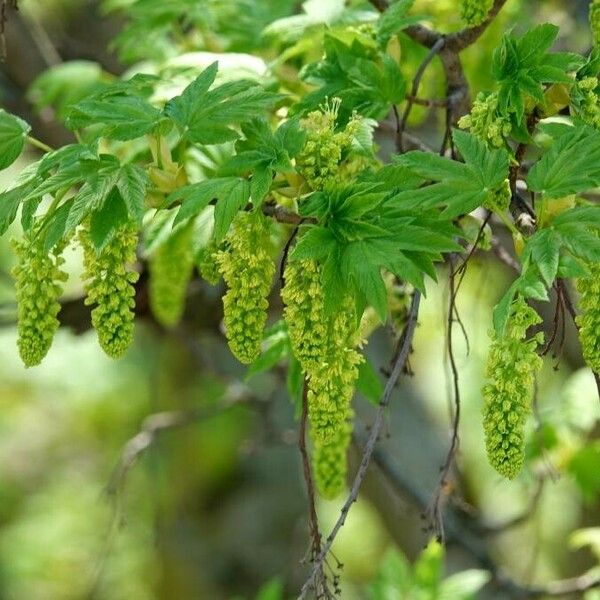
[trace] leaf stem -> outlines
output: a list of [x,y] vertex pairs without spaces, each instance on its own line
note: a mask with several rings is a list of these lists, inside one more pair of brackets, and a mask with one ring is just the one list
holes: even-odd
[[28,135],[26,138],[27,142],[33,146],[47,153],[53,151],[53,148],[43,142],[32,136]]

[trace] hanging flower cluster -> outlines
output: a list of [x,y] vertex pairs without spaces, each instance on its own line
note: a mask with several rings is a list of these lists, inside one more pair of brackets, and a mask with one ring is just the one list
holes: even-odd
[[580,295],[579,302],[581,313],[576,319],[579,329],[579,337],[581,342],[584,358],[589,367],[596,373],[600,373],[600,264],[591,262],[588,266],[590,276],[577,279],[577,289]]
[[62,284],[67,278],[67,274],[59,268],[65,262],[61,256],[62,246],[48,253],[38,239],[27,237],[23,240],[13,242],[18,261],[12,272],[16,280],[16,296],[18,307],[17,321],[18,347],[21,358],[26,367],[38,365],[48,353],[59,324],[57,316],[60,310],[59,298],[62,292]]
[[256,210],[251,212],[241,212],[236,215],[225,243],[226,247],[217,254],[219,268],[229,289],[223,298],[225,331],[233,354],[243,363],[249,364],[258,357],[267,317],[268,299],[275,271],[275,266],[268,251],[270,246],[270,223],[262,213]]
[[194,229],[194,222],[192,220],[183,226],[178,228],[161,244],[155,250],[148,263],[150,276],[149,291],[149,298],[152,311],[159,323],[166,327],[172,327],[178,323],[184,311],[187,288],[193,272],[194,256],[192,241]]
[[84,277],[87,296],[84,303],[94,306],[91,313],[93,326],[97,332],[99,344],[108,356],[115,358],[121,357],[133,342],[135,295],[134,284],[140,276],[131,266],[135,261],[138,235],[135,223],[128,223],[119,227],[102,250],[98,253],[89,236],[89,228],[83,227],[79,233],[79,240],[84,251]]
[[313,445],[313,461],[318,489],[324,497],[334,497],[343,490],[347,466],[346,451],[350,440],[352,412],[351,402],[362,356],[355,349],[358,343],[357,321],[352,300],[349,296],[333,317],[325,314],[320,265],[312,260],[289,261],[285,271],[285,286],[281,294],[285,303],[284,317],[288,326],[291,344],[305,374],[308,386],[308,409]]
[[543,334],[539,333],[527,340],[526,335],[529,328],[541,322],[539,315],[520,296],[513,302],[503,337],[492,333],[492,342],[487,361],[486,376],[489,381],[483,388],[484,405],[483,410],[483,421],[488,459],[490,463],[500,474],[509,479],[515,478],[522,469],[524,462],[524,428],[526,419],[531,409],[535,374],[541,368],[542,360],[536,351],[543,340]]

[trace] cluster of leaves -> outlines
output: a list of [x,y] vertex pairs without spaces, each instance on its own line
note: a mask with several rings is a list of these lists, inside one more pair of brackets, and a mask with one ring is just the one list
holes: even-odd
[[[391,319],[390,277],[425,293],[426,277],[436,279],[436,266],[449,253],[461,253],[468,234],[463,217],[481,209],[490,212],[520,240],[520,274],[496,308],[493,318],[496,339],[503,339],[514,298],[545,300],[558,279],[587,279],[600,259],[600,209],[578,195],[600,186],[600,133],[593,109],[598,87],[591,86],[600,66],[596,51],[587,59],[574,53],[550,52],[559,30],[550,24],[535,27],[520,37],[506,33],[494,55],[492,74],[497,86],[462,124],[468,131],[454,130],[449,138],[453,150],[446,156],[417,150],[392,157],[386,165],[378,158],[373,136],[374,120],[380,120],[406,99],[406,81],[401,72],[402,31],[420,18],[410,14],[411,0],[396,1],[380,14],[358,3],[304,3],[304,14],[289,17],[287,4],[267,19],[268,0],[244,16],[260,24],[286,14],[267,29],[286,49],[273,68],[306,58],[294,81],[263,74],[241,79],[207,59],[182,89],[166,89],[163,75],[139,73],[129,78],[112,79],[91,73],[85,89],[66,99],[48,79],[37,84],[39,103],[56,102],[67,126],[77,134],[78,142],[50,151],[23,171],[12,188],[0,194],[0,233],[4,233],[20,211],[23,230],[34,237],[37,250],[48,255],[72,240],[75,232],[85,229],[86,265],[103,284],[109,279],[124,299],[121,315],[132,311],[133,275],[125,266],[132,251],[117,248],[125,227],[134,238],[168,211],[174,231],[200,232],[192,222],[204,223],[208,249],[201,256],[213,283],[217,265],[231,288],[225,298],[225,320],[234,351],[255,372],[288,358],[290,389],[298,398],[307,369],[283,326],[268,331],[259,357],[276,255],[284,254],[289,264],[308,261],[317,266],[324,322],[330,323],[348,309],[348,340],[356,338],[362,316],[372,310],[383,324]],[[203,36],[213,31],[233,41],[231,11],[243,9],[244,2],[175,3],[138,0],[126,3],[131,16],[144,15],[138,26],[154,32],[166,45],[173,43],[173,21],[184,31],[193,24]],[[511,212],[517,193],[510,167],[520,160],[518,147],[534,146],[533,164],[523,182],[533,198],[528,231]],[[15,161],[30,138],[30,127],[17,117],[0,112],[0,168]],[[171,273],[178,297],[166,316],[155,302],[158,320],[173,325],[182,312],[186,285],[192,270],[193,243],[181,255],[181,274]],[[359,360],[348,363],[353,376],[341,377],[376,397],[378,389],[368,365],[354,372]],[[284,211],[293,227],[268,228],[263,220]],[[294,26],[319,38],[317,55],[305,43],[310,36],[292,36]],[[137,39],[136,26],[127,30],[122,45]],[[547,120],[559,113],[572,116],[559,123]],[[324,155],[319,142],[328,137]],[[114,319],[114,309],[101,312]],[[488,2],[477,5],[487,14]],[[150,267],[156,272],[160,254]],[[312,127],[319,117],[324,127]],[[107,2],[109,9],[123,3]]]

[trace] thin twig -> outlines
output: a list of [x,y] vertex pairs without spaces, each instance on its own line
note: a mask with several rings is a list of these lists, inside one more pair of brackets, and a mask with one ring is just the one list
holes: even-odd
[[407,361],[416,327],[420,303],[421,295],[419,291],[414,291],[409,314],[403,336],[403,344],[391,374],[386,384],[369,437],[365,446],[359,468],[352,484],[351,490],[342,508],[341,513],[316,560],[309,576],[302,588],[298,600],[306,599],[310,591],[315,589],[315,583],[319,572],[339,531],[343,527],[352,504],[357,500],[360,488],[365,476],[383,424],[385,410],[389,404],[394,389]]
[[284,275],[289,253],[292,245],[298,234],[299,229],[304,220],[301,220],[295,227],[290,237],[286,243],[284,247],[280,264],[279,273],[280,287],[283,289],[285,286],[285,275]]
[[441,472],[439,480],[429,513],[432,517],[435,534],[440,541],[444,541],[443,508],[443,501],[447,495],[447,480],[459,446],[459,429],[461,413],[461,403],[460,396],[459,375],[455,359],[453,345],[453,332],[454,314],[456,307],[456,299],[457,295],[454,266],[450,257],[449,294],[449,304],[446,330],[447,340],[447,351],[452,373],[454,406],[451,443]]
[[[316,508],[316,497],[314,484],[310,462],[306,444],[306,439],[308,416],[308,385],[305,379],[303,390],[302,399],[302,410],[300,420],[298,443],[300,453],[302,460],[303,473],[305,482],[308,499],[308,519],[311,542],[309,552],[309,557],[311,562],[321,553],[321,536]],[[320,595],[331,596],[328,587],[326,576],[322,567],[316,578],[316,587],[321,590]]]
[[445,43],[445,38],[441,36],[431,48],[417,70],[412,83],[411,93],[407,98],[407,103],[404,111],[397,128],[396,137],[396,144],[400,153],[404,153],[403,140],[403,136],[406,125],[417,96],[422,78],[427,68],[433,59],[441,50]]
[[[586,591],[600,586],[600,576],[584,575],[570,579],[560,580],[537,586],[526,586],[515,581],[506,575],[490,556],[479,531],[475,531],[468,527],[455,511],[447,515],[445,527],[447,535],[447,543],[452,543],[460,547],[475,560],[478,565],[490,572],[496,586],[506,592],[509,597],[517,599],[540,598],[546,596],[562,596],[570,594],[582,593]],[[407,478],[390,455],[381,448],[375,448],[373,455],[373,461],[396,492],[410,499],[416,507],[423,511],[427,510],[428,500],[427,493]],[[354,434],[355,444],[360,445],[365,435]]]
[[[566,308],[570,315],[572,319],[574,325],[578,332],[580,328],[576,320],[577,314],[568,289],[565,284],[564,280],[558,280],[558,285],[561,287],[563,300]],[[596,384],[598,392],[599,400],[600,398],[600,375],[594,371],[592,371]]]

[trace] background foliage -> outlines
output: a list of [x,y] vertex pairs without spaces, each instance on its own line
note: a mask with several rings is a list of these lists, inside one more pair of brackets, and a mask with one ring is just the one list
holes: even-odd
[[[2,311],[1,356],[0,596],[12,599],[292,598],[306,577],[306,504],[297,445],[297,408],[290,400],[282,367],[265,372],[255,363],[248,371],[231,356],[221,330],[221,291],[196,278],[190,286],[183,326],[170,329],[148,309],[149,298],[139,297],[134,344],[124,358],[114,363],[101,352],[76,299],[81,296],[81,256],[69,250],[64,268],[70,273],[63,310],[71,325],[61,329],[44,364],[26,372],[17,359],[14,286],[8,274],[14,261],[6,236],[0,242]],[[448,298],[447,265],[439,267],[439,285],[428,280],[409,368],[417,377],[404,378],[387,415],[380,459],[365,481],[364,492],[333,547],[341,564],[342,598],[513,598],[521,592],[498,582],[496,566],[526,587],[597,571],[600,549],[597,525],[600,487],[599,407],[592,374],[583,364],[574,327],[567,323],[561,357],[547,356],[538,383],[535,417],[528,423],[525,473],[513,483],[501,479],[486,462],[481,421],[481,389],[494,308],[512,282],[513,273],[486,254],[474,254],[457,301],[470,344],[456,333],[454,349],[463,393],[459,465],[444,489],[447,549],[431,542],[431,506],[449,441],[450,374],[444,334]],[[7,25],[7,60],[2,66],[2,101],[6,109],[26,120],[14,123],[16,140],[29,122],[36,137],[55,147],[73,141],[71,130],[91,125],[111,140],[110,150],[123,160],[149,152],[135,137],[169,119],[196,143],[219,142],[208,151],[190,155],[185,169],[201,182],[192,202],[187,201],[149,234],[159,239],[168,225],[202,211],[215,196],[237,197],[239,208],[276,172],[284,174],[301,147],[293,128],[266,134],[247,122],[237,164],[217,179],[210,179],[232,150],[232,128],[274,100],[250,87],[231,88],[220,98],[199,83],[186,100],[184,88],[201,73],[214,78],[213,61],[219,60],[218,84],[226,85],[242,76],[304,94],[297,72],[304,64],[303,76],[318,88],[303,98],[303,109],[315,108],[328,97],[341,97],[341,116],[368,91],[367,117],[381,122],[374,135],[383,157],[394,152],[394,123],[388,108],[405,97],[396,69],[410,82],[427,51],[403,36],[398,67],[384,62],[375,73],[360,69],[362,56],[347,57],[340,44],[357,40],[374,44],[361,27],[377,18],[370,3],[261,1],[189,2],[110,0],[101,3],[58,0],[44,3],[22,1]],[[591,46],[586,3],[509,1],[479,42],[462,54],[473,94],[492,89],[491,56],[509,25],[517,37],[534,24],[549,22],[561,26],[555,49],[584,52]],[[546,152],[547,167],[529,172],[530,187],[552,198],[576,193],[596,182],[597,134],[583,131],[563,142],[571,154],[561,154],[573,177],[552,178],[559,156]],[[469,140],[462,143],[466,166],[450,180],[438,161],[410,153],[401,160],[416,173],[412,196],[424,179],[440,183],[426,201],[459,215],[482,203],[470,195]],[[97,194],[108,180],[127,186],[128,212],[140,210],[134,166],[124,170],[107,159],[87,173],[76,168],[46,190],[92,181]],[[181,426],[157,434],[134,467],[123,468],[122,458],[144,423],[150,432],[157,422],[144,419],[165,410],[185,415]],[[560,240],[548,241],[540,231],[528,241],[538,292],[557,275]],[[455,1],[417,0],[410,15],[433,15],[429,25],[445,32],[462,27]],[[409,131],[436,145],[444,127],[444,111],[416,105],[409,118]],[[377,396],[384,375],[369,373],[356,402],[359,440],[374,413],[367,396]],[[394,339],[381,327],[373,336],[366,351],[373,365],[387,365]],[[435,59],[421,81],[419,97],[444,97],[442,64]],[[5,189],[13,186],[17,172],[39,157],[31,147],[2,174]],[[341,499],[317,503],[323,532],[336,520]],[[164,202],[179,174],[155,173],[156,203]],[[289,351],[276,327],[271,331],[269,365]],[[215,225],[219,239],[225,237],[234,214],[216,206]],[[426,244],[433,255],[453,249],[447,229]],[[109,85],[140,72],[162,77],[159,85],[141,76],[119,90],[119,102]],[[374,283],[360,290],[370,304],[382,311],[381,287]],[[68,223],[59,217],[49,231],[61,234],[85,218],[83,210]],[[345,198],[342,193],[327,203],[340,223]],[[369,253],[350,263],[363,269],[357,279],[368,282]],[[591,183],[581,184],[581,168],[572,161],[584,154]],[[364,119],[359,136],[368,146],[375,123]],[[507,158],[499,151],[486,179],[492,179]],[[359,81],[346,79],[349,59],[359,65]],[[552,305],[539,302],[535,307],[552,324]],[[162,116],[151,104],[176,97]],[[380,44],[392,37],[384,22],[378,30]],[[8,227],[10,208],[5,197],[1,215]],[[7,165],[18,148],[1,149]],[[350,470],[355,468],[360,454],[351,447]],[[281,306],[275,303],[268,322],[272,325]],[[496,328],[502,329],[503,311],[495,312]],[[253,189],[239,176],[251,172]],[[569,237],[587,239],[587,229]],[[19,202],[33,192],[21,188]],[[502,83],[508,95],[513,76]],[[307,207],[305,217],[322,216]],[[19,222],[9,232],[18,236]]]

